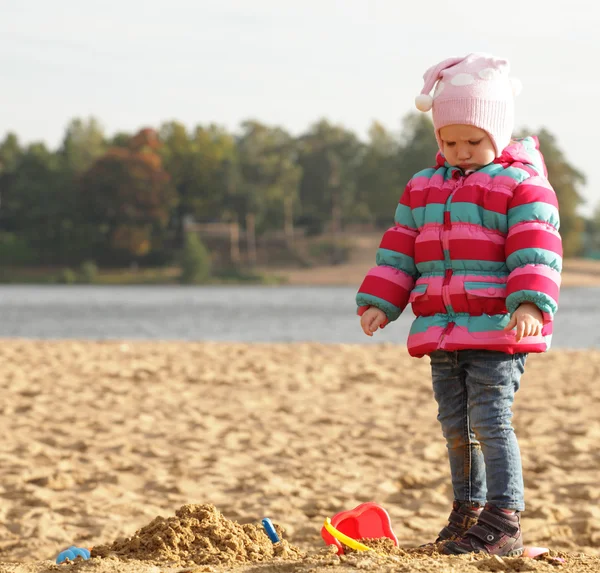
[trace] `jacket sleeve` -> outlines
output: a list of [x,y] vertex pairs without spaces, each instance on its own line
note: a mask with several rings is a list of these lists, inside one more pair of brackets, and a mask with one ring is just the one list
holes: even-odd
[[414,220],[410,206],[410,191],[411,183],[409,182],[397,206],[395,217],[395,225],[384,233],[376,257],[376,266],[368,272],[359,289],[356,298],[360,316],[369,306],[374,306],[382,310],[386,315],[388,322],[397,319],[407,305],[410,293],[414,286],[418,273],[415,265],[414,254],[415,239],[418,234],[418,230]]
[[518,185],[509,203],[508,216],[508,233],[505,247],[506,261],[510,272],[507,283],[507,291],[506,306],[511,315],[524,301],[533,303],[542,311],[544,324],[551,322],[557,310],[562,268],[562,244],[559,232],[559,214],[556,194],[544,176],[533,176]]

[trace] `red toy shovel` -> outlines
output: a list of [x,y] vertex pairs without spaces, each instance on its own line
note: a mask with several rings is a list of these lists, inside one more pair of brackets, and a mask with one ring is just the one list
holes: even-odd
[[[353,540],[368,539],[375,539],[385,537],[390,538],[397,547],[398,541],[392,529],[390,517],[386,510],[374,502],[368,502],[360,505],[352,510],[341,512],[333,516],[331,520],[331,524],[337,531]],[[344,549],[342,544],[324,526],[321,530],[321,535],[327,545],[336,545],[338,554],[344,554]]]

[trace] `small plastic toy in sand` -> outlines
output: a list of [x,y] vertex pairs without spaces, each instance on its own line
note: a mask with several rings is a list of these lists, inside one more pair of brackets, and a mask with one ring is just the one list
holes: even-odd
[[272,543],[275,544],[280,542],[280,539],[271,520],[267,518],[262,519],[262,524],[264,529]]
[[62,563],[68,560],[72,562],[78,557],[80,557],[85,560],[88,560],[90,557],[90,550],[86,548],[82,548],[74,546],[72,546],[67,549],[60,552],[56,559],[56,564]]
[[362,539],[375,539],[385,537],[390,538],[396,547],[399,543],[392,529],[390,516],[384,508],[373,502],[366,502],[351,510],[338,513],[332,519],[327,518],[321,530],[321,535],[327,545],[336,545],[338,556],[344,553],[343,545],[359,551],[370,551],[371,549],[357,540]]
[[549,549],[540,547],[535,547],[529,546],[524,548],[525,549],[522,555],[523,557],[534,558],[538,557],[544,554],[549,553]]

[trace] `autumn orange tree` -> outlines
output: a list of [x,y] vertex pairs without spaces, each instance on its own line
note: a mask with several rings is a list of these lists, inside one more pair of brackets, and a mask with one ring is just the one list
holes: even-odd
[[153,246],[153,241],[167,226],[172,208],[176,199],[169,175],[164,169],[159,154],[160,143],[155,130],[144,129],[131,138],[127,147],[113,147],[93,163],[80,180],[80,199],[81,211],[94,236],[98,248],[103,246],[106,254],[120,258],[136,258],[146,255]]

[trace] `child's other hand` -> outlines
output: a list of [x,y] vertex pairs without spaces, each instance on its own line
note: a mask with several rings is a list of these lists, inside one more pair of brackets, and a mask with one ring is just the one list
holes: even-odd
[[535,304],[531,303],[522,303],[513,314],[510,321],[504,330],[507,331],[516,328],[516,342],[518,342],[523,338],[529,336],[536,336],[542,333],[543,321],[543,317],[541,312]]
[[360,323],[364,332],[367,336],[371,336],[380,328],[382,328],[387,319],[385,313],[376,307],[370,307],[362,314]]

